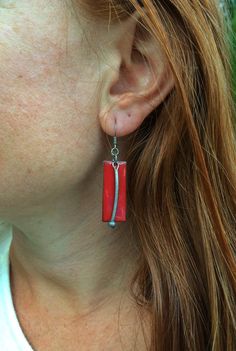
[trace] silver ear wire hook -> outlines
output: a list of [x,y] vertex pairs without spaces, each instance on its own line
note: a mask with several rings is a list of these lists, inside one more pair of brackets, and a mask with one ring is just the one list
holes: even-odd
[[115,138],[116,136],[116,126],[117,122],[116,115],[115,117]]
[[116,116],[115,118],[115,136],[113,136],[113,147],[111,151],[111,156],[112,154],[114,164],[117,165],[119,150],[117,146],[117,142],[116,129]]

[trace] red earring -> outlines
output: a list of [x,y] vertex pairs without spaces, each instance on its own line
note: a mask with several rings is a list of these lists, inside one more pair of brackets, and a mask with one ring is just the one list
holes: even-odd
[[115,135],[113,138],[113,148],[111,149],[112,161],[103,160],[103,194],[102,217],[102,222],[109,222],[108,225],[112,228],[116,228],[116,222],[126,221],[126,169],[127,161],[118,161],[119,150],[117,146],[116,127],[115,123]]

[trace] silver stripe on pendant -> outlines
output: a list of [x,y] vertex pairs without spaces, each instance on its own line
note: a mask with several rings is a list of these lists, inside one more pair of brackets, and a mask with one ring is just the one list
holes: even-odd
[[[114,228],[116,227],[116,223],[115,220],[118,203],[119,187],[119,175],[118,171],[119,167],[119,163],[117,162],[113,162],[113,169],[114,167],[115,177],[115,188],[114,201],[112,215],[111,219],[108,224],[110,227]],[[114,165],[116,163],[117,166]]]

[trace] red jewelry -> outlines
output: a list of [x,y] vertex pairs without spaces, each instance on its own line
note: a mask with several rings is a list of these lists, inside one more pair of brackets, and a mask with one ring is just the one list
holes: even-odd
[[108,225],[112,228],[116,228],[116,222],[126,221],[126,169],[127,161],[118,161],[117,159],[119,152],[117,146],[117,142],[116,131],[113,140],[113,148],[111,149],[112,161],[103,160],[103,195],[102,218],[102,222],[109,222]]

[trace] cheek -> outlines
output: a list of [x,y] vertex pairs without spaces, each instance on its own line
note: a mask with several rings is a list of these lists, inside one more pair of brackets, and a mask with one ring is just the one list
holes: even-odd
[[99,130],[96,118],[97,108],[96,101],[91,105],[91,94],[94,95],[96,84],[92,83],[79,83],[80,79],[90,75],[77,70],[74,74],[76,78],[67,78],[62,62],[69,64],[65,59],[66,53],[56,48],[48,47],[44,44],[39,47],[30,46],[25,40],[25,46],[15,41],[10,41],[1,47],[0,56],[1,63],[0,70],[0,126],[0,194],[8,194],[9,198],[8,205],[12,206],[13,195],[24,202],[31,194],[36,199],[58,190],[83,179],[88,171],[90,165],[96,161],[99,148]]
[[[0,193],[16,197],[25,203],[29,200],[41,201],[51,193],[59,192],[83,180],[89,171],[91,164],[96,164],[99,151],[99,129],[96,123],[96,109],[90,105],[90,114],[83,113],[83,108],[89,103],[81,93],[81,98],[77,99],[76,106],[66,94],[56,77],[53,75],[45,77],[44,83],[40,81],[26,84],[23,76],[17,86],[9,86],[2,96],[0,106],[0,121],[1,125],[0,132]],[[8,206],[12,206],[11,200]],[[12,194],[8,193],[11,188]]]

